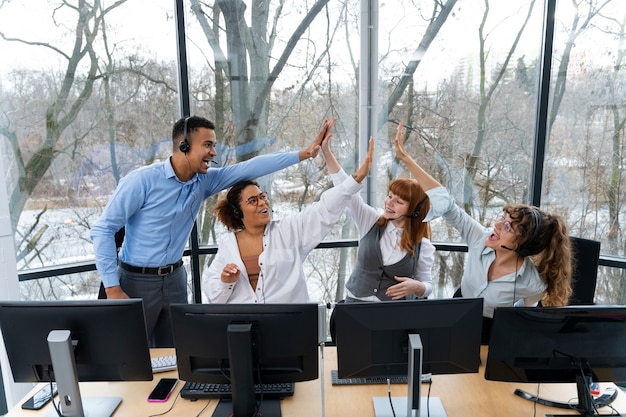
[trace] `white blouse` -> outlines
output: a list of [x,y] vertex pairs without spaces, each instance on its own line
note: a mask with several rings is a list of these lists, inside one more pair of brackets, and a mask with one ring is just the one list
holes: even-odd
[[[341,184],[327,190],[320,196],[320,200],[306,207],[303,211],[291,214],[279,220],[272,220],[266,227],[263,237],[263,251],[259,257],[260,271],[256,291],[250,285],[246,269],[240,255],[234,231],[229,233],[220,241],[217,253],[203,280],[204,291],[210,303],[304,303],[309,301],[303,264],[306,257],[325,237],[340,218],[350,198],[363,187],[349,175]],[[220,280],[224,266],[229,263],[235,263],[241,271],[238,281],[234,283],[225,283]]]

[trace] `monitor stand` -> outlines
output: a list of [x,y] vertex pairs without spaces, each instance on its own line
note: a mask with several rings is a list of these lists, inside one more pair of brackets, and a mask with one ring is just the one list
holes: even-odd
[[[264,399],[260,404],[259,413],[258,415],[264,417],[281,417],[281,413],[280,400],[274,399],[268,400]],[[211,417],[233,417],[233,404],[231,400],[221,399],[218,404]]]
[[422,355],[423,349],[420,336],[419,334],[409,334],[409,341],[408,387],[408,397],[375,397],[373,398],[376,417],[448,417],[441,401],[438,397],[421,397],[421,387]]
[[253,371],[254,370],[252,325],[248,323],[230,323],[227,329],[228,350],[230,369],[232,400],[220,400],[212,416],[217,417],[247,417],[255,414],[258,405],[259,409],[258,415],[264,417],[281,417],[280,400],[274,400],[264,399],[257,401],[255,393]]
[[[52,363],[52,367],[57,385],[60,415],[64,417],[110,417],[122,401],[121,397],[93,397],[81,398],[78,381],[70,330],[52,330],[49,334],[47,339]],[[57,411],[53,409],[47,416],[58,417]]]
[[[401,414],[406,413],[407,407],[407,397],[391,397],[391,399],[387,397],[374,397],[375,417],[416,417],[420,416],[441,417],[448,417],[439,397],[421,397],[420,402],[420,410],[412,410],[412,414]],[[391,409],[390,400],[393,405],[393,410]]]

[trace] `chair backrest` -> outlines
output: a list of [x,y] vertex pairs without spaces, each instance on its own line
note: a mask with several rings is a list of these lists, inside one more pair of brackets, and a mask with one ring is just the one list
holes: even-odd
[[573,293],[569,305],[587,305],[594,304],[594,301],[600,253],[600,242],[593,240],[576,237],[570,237],[572,248],[574,262],[572,279]]

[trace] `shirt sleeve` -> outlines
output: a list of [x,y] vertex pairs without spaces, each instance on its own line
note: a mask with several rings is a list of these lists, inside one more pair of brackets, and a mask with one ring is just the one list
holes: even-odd
[[[380,216],[379,212],[373,207],[365,203],[360,195],[355,193],[351,197],[347,207],[347,211],[355,223],[359,234],[359,239],[363,237],[371,228]],[[349,177],[342,168],[338,173],[331,174],[331,176],[335,185],[339,184]]]
[[282,219],[279,226],[283,232],[299,237],[299,245],[301,253],[305,254],[317,246],[332,229],[334,225],[338,222],[350,198],[361,189],[363,185],[355,181],[352,176],[347,176],[342,183],[323,192],[318,201],[306,207],[302,212],[293,214]]
[[435,251],[435,247],[428,238],[423,238],[421,243],[420,252],[416,268],[414,279],[416,279],[424,284],[426,288],[424,294],[420,297],[424,298],[429,296],[432,292],[433,287],[432,284],[432,266],[434,262]]
[[334,185],[335,186],[340,185],[348,176],[348,174],[342,169],[340,169],[337,173],[331,174],[330,175],[331,178]]
[[[239,265],[239,261],[240,257],[238,251],[234,253],[233,244],[236,240],[234,233],[230,232],[223,237],[217,253],[204,277],[202,286],[209,303],[222,304],[228,303],[234,292],[236,284],[241,280],[245,278],[245,269],[243,265]],[[238,281],[231,283],[225,283],[221,281],[221,273],[224,267],[227,263],[232,263],[237,264],[241,271]]]
[[106,206],[100,218],[92,228],[90,234],[94,247],[96,267],[102,279],[105,288],[120,285],[117,273],[117,248],[115,242],[115,234],[125,225],[128,218],[140,208],[144,200],[145,192],[140,175],[136,172],[131,172],[121,180]]
[[226,166],[219,168],[211,168],[205,176],[207,178],[204,192],[205,198],[229,187],[242,180],[255,179],[278,171],[300,162],[299,156],[299,152],[278,152],[257,156],[249,160]]
[[529,257],[524,260],[523,275],[523,280],[527,283],[523,291],[528,293],[515,303],[514,306],[519,306],[536,307],[543,297],[547,289],[547,284],[542,279],[532,261]]
[[478,222],[455,203],[454,199],[444,187],[437,187],[426,192],[431,200],[431,207],[424,221],[430,221],[435,218],[442,217],[446,222],[457,230],[468,246],[474,247],[484,243],[486,229]]
[[423,222],[429,222],[444,215],[447,212],[453,208],[456,204],[453,198],[445,187],[441,186],[426,191],[426,193],[429,197],[430,201],[430,209]]

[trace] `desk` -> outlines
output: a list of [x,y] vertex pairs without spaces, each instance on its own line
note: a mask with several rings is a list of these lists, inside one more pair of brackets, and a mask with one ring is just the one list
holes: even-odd
[[[535,404],[512,394],[518,388],[537,395],[537,384],[522,384],[484,380],[484,365],[480,365],[479,373],[446,375],[433,375],[430,397],[440,397],[448,417],[534,417],[544,417],[546,413],[578,415],[573,411],[548,407],[537,404],[535,415],[534,410]],[[387,397],[387,385],[347,386],[331,386],[330,369],[336,369],[336,349],[325,348],[325,403],[328,417],[357,417],[374,416],[372,397]],[[565,401],[576,397],[576,384],[541,384],[539,393],[541,397],[557,401]],[[620,413],[626,413],[626,395],[620,389],[617,400],[612,404]],[[391,396],[407,396],[407,385],[391,384]],[[483,346],[481,350],[482,364],[486,363],[487,347]],[[422,384],[422,397],[427,395],[428,385]],[[606,414],[610,413],[609,407],[600,410]],[[602,383],[601,388],[615,385]]]
[[[523,384],[488,381],[483,376],[485,366],[481,366],[477,374],[433,375],[430,396],[440,398],[449,417],[543,417],[547,413],[569,414],[576,415],[573,411],[558,409],[537,405],[535,415],[533,403],[513,395],[516,387],[536,395],[538,384]],[[201,416],[210,417],[217,403],[216,399],[210,402],[204,400],[193,402],[176,396],[184,383],[179,383],[170,400],[165,403],[148,403],[145,399],[160,377],[177,377],[176,371],[156,374],[154,381],[128,382],[102,382],[80,383],[81,395],[86,396],[120,396],[124,399],[115,413],[114,417],[136,417],[156,415],[168,410],[176,397],[173,409],[163,417],[196,416],[207,405]],[[372,397],[387,396],[387,385],[332,386],[330,374],[332,369],[337,369],[335,347],[325,347],[323,368],[324,374],[325,416],[330,417],[374,417]],[[321,380],[296,383],[295,395],[282,401],[283,417],[322,417]],[[564,402],[576,395],[576,384],[541,384],[540,397]],[[6,417],[34,417],[46,414],[51,408],[50,403],[39,412],[27,411],[20,408],[21,402],[8,413]],[[612,405],[622,413],[626,413],[626,395],[620,389],[617,400]],[[407,385],[393,384],[391,396],[407,396]],[[172,354],[172,349],[152,349],[152,356]],[[485,347],[481,350],[482,364],[486,362],[487,351]],[[423,385],[423,395],[427,394],[427,385]],[[610,408],[603,408],[602,412],[609,414]],[[602,388],[614,384],[600,384]],[[36,388],[23,399],[35,393]]]
[[[218,402],[217,400],[199,400],[194,402],[179,397],[178,394],[184,383],[180,380],[169,400],[164,403],[153,403],[147,402],[147,397],[160,378],[168,377],[177,378],[177,371],[155,373],[153,381],[111,382],[92,382],[80,383],[81,396],[85,397],[96,396],[115,396],[122,397],[122,401],[112,416],[117,417],[146,417],[163,413],[170,409],[175,399],[176,401],[171,411],[162,417],[193,417],[202,412],[201,417],[210,417]],[[322,415],[320,379],[296,384],[294,396],[281,401],[281,407],[284,417],[318,417]],[[39,389],[43,384],[39,384],[30,392],[15,406],[8,412],[7,417],[34,417],[45,416],[54,409],[49,402],[45,407],[38,411],[26,410],[21,410],[21,404]],[[156,357],[174,354],[174,349],[151,349],[151,356]],[[206,409],[202,411],[206,405]]]

